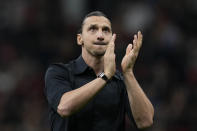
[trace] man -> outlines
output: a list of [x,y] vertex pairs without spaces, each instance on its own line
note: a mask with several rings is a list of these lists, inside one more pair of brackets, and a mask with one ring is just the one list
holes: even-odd
[[48,68],[45,79],[46,86],[45,91],[50,109],[50,113],[51,129],[54,131],[124,131],[125,119],[125,114],[129,117],[134,130],[136,127],[140,129],[146,128],[152,125],[153,121],[154,110],[152,105],[137,82],[133,73],[133,68],[141,46],[142,44],[142,35],[139,31],[134,37],[133,44],[129,44],[126,50],[126,53],[121,64],[123,75],[116,70],[115,56],[114,51],[114,43],[117,35],[112,34],[111,22],[102,12],[96,11],[90,13],[85,17],[81,26],[81,32],[77,36],[78,45],[80,45],[82,49],[82,53],[79,58],[67,64],[54,64]]

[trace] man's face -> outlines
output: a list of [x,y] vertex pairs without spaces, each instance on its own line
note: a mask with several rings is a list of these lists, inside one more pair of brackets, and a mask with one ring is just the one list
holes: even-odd
[[[82,45],[82,52],[84,52],[84,51],[89,54],[95,56],[102,56],[104,55],[108,44],[112,36],[111,24],[109,20],[106,18],[102,16],[92,16],[85,19],[84,24],[82,30],[82,34],[78,36],[78,44]],[[80,40],[82,41],[79,42],[79,40]]]

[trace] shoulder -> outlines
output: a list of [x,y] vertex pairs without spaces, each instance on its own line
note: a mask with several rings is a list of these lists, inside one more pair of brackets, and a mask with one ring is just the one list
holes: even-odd
[[66,64],[62,63],[56,63],[49,65],[49,66],[46,71],[45,75],[45,79],[48,78],[54,77],[58,77],[61,78],[59,77],[64,78],[69,77],[70,68],[71,64],[70,63]]
[[67,64],[59,63],[55,63],[50,65],[49,66],[46,71],[46,75],[47,73],[56,72],[66,72],[68,70],[66,66],[65,65]]

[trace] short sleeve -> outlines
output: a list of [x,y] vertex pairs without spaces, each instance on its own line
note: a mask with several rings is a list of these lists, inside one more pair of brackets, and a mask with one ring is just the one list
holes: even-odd
[[61,98],[64,93],[72,90],[71,85],[70,79],[69,76],[69,70],[62,64],[54,64],[50,66],[49,67],[46,72],[45,77],[45,89],[44,89],[46,97],[50,107],[53,108],[56,112]]

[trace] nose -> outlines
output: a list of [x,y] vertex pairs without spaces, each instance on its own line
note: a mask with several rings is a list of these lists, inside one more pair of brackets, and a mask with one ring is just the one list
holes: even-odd
[[102,41],[104,40],[103,32],[102,31],[98,31],[97,34],[97,40]]

